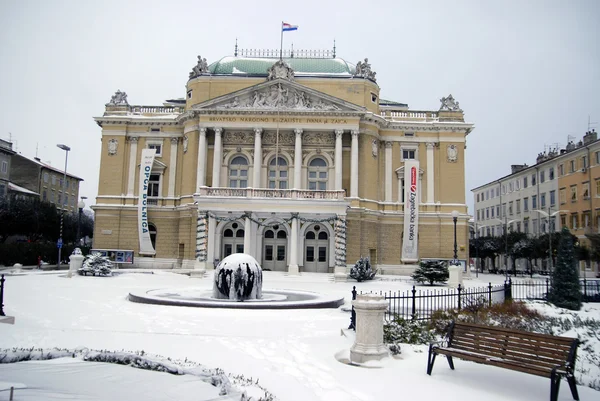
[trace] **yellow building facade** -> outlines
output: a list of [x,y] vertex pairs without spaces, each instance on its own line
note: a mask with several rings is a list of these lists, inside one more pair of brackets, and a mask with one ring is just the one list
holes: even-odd
[[268,53],[227,56],[209,65],[201,56],[189,76],[185,99],[169,100],[161,106],[131,106],[124,91],[115,93],[102,116],[94,118],[102,130],[101,163],[94,236],[95,248],[135,250],[135,266],[193,269],[200,272],[232,253],[243,252],[253,255],[265,269],[292,272],[323,272],[342,277],[360,256],[369,256],[373,265],[385,274],[410,273],[421,258],[453,259],[454,236],[453,209],[460,213],[457,223],[458,260],[468,260],[468,219],[465,201],[465,142],[474,125],[465,121],[458,103],[450,96],[442,98],[438,111],[410,110],[406,104],[379,99],[380,87],[367,60],[352,64],[330,54],[284,54],[282,60]]

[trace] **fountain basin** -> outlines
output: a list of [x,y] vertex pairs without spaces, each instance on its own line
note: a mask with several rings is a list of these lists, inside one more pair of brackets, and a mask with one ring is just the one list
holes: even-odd
[[303,309],[326,308],[336,308],[344,304],[344,297],[340,298],[307,291],[278,289],[262,290],[262,298],[242,301],[212,298],[212,290],[190,288],[180,289],[170,289],[155,289],[142,292],[130,292],[127,298],[132,302],[162,305],[213,308],[250,309]]

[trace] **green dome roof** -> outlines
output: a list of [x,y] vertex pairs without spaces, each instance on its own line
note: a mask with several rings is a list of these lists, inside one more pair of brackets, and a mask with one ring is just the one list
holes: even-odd
[[[352,77],[355,71],[355,65],[340,58],[284,58],[283,60],[293,69],[296,76],[327,76]],[[221,75],[262,76],[267,76],[267,70],[279,59],[275,58],[261,58],[237,57],[227,56],[213,63],[209,67],[210,74]]]

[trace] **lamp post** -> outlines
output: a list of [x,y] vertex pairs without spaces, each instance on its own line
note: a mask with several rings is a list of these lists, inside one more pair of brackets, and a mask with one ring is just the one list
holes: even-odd
[[60,208],[61,206],[60,231],[59,238],[57,243],[58,251],[58,257],[57,268],[60,269],[61,261],[61,253],[63,242],[62,238],[63,234],[64,209],[64,196],[66,196],[66,176],[68,156],[68,152],[71,150],[69,146],[62,144],[57,144],[57,147],[65,151],[65,165],[63,177],[62,187],[63,195],[61,198],[61,202]]
[[82,212],[85,206],[84,199],[88,198],[84,196],[81,196],[81,200],[77,204],[79,212],[78,215],[78,224],[76,241],[78,245],[81,245],[80,237],[81,225],[81,220]]
[[453,258],[454,258],[453,262],[454,266],[459,264],[458,260],[457,249],[457,220],[459,215],[458,211],[455,210],[451,212],[451,214],[453,219],[454,231],[454,253]]
[[549,259],[548,270],[550,274],[552,270],[552,244],[551,240],[552,224],[552,220],[553,222],[555,216],[560,213],[563,212],[568,212],[564,210],[558,210],[552,213],[550,213],[551,207],[548,207],[548,212],[547,212],[540,210],[534,210],[534,211],[539,213],[543,216],[547,218],[548,218],[548,225],[549,247]]

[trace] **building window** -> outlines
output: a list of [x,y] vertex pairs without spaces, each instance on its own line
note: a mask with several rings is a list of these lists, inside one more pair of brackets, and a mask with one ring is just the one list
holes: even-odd
[[533,174],[531,177],[531,185],[536,185],[536,174]]
[[550,191],[550,206],[555,206],[556,202],[555,195],[555,190],[551,190],[553,191]]
[[402,160],[415,160],[416,158],[416,149],[402,149]]
[[529,197],[528,199],[527,197],[523,199],[523,206],[524,212],[528,212],[529,208]]
[[160,195],[160,174],[150,174],[148,185],[147,196],[150,197],[159,197]]
[[537,209],[537,195],[532,195],[532,208],[533,210]]
[[325,160],[321,158],[315,158],[309,163],[308,172],[308,184],[309,190],[327,190],[327,164]]
[[158,143],[148,143],[147,147],[149,148],[147,149],[155,149],[155,156],[157,157],[161,157],[162,155],[162,142]]
[[566,190],[565,188],[561,188],[559,191],[559,196],[560,204],[565,204],[566,202]]
[[246,158],[242,156],[235,156],[231,161],[229,167],[229,188],[246,188],[248,183],[248,162]]
[[544,183],[545,181],[545,171],[543,170],[541,171],[540,172],[540,183]]
[[564,165],[562,164],[561,163],[558,167],[558,172],[559,176],[563,176],[564,174]]
[[552,166],[549,170],[549,180],[553,180],[554,178],[554,169]]
[[541,208],[545,208],[546,204],[546,193],[542,193],[540,196],[540,206]]
[[577,186],[575,185],[573,185],[570,187],[571,191],[571,202],[576,202],[577,200]]
[[570,166],[570,171],[568,172],[573,173],[575,170],[575,160],[570,160],[569,162]]
[[519,214],[521,213],[521,200],[516,200],[516,213]]
[[285,159],[281,157],[271,159],[269,166],[269,180],[268,187],[271,189],[288,189],[288,165]]
[[589,199],[589,182],[587,182],[582,184],[582,193],[583,199]]

